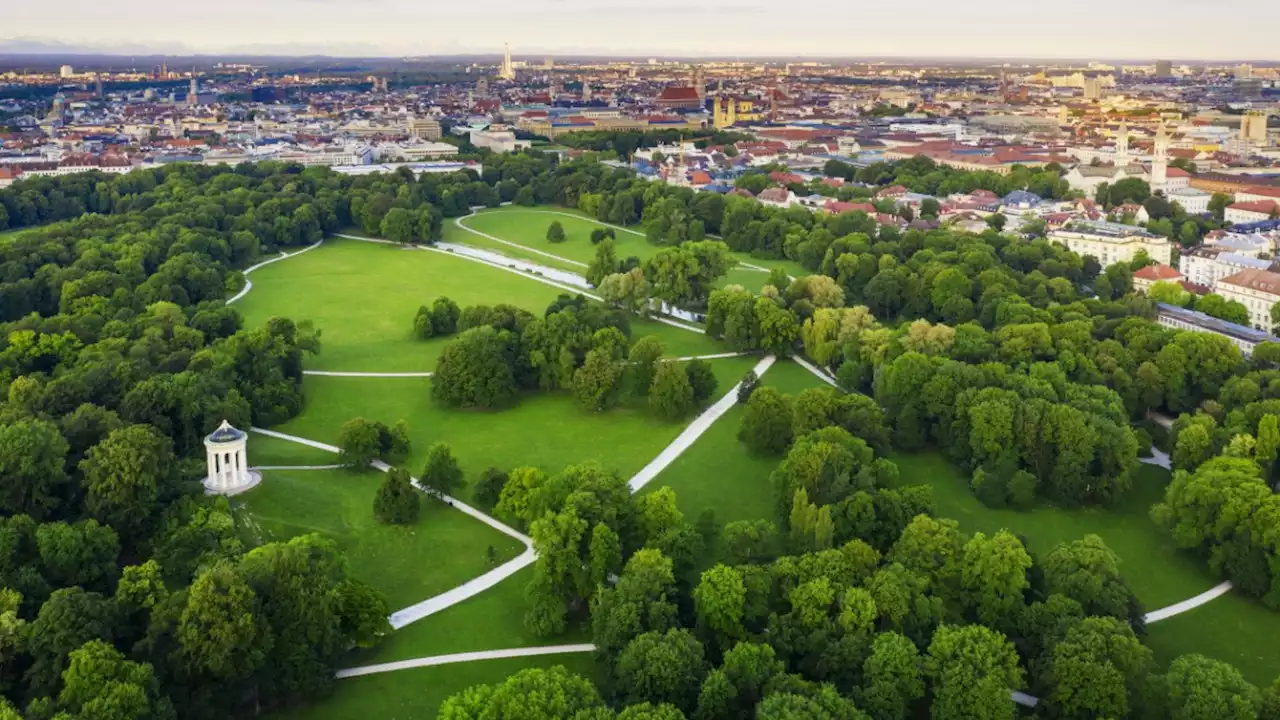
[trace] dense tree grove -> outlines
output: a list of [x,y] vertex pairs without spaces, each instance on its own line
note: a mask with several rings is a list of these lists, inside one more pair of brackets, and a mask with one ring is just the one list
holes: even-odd
[[[482,173],[340,176],[325,169],[269,164],[224,168],[173,166],[121,175],[87,174],[22,181],[0,191],[5,226],[32,229],[0,245],[0,545],[0,717],[88,717],[221,718],[281,709],[328,693],[340,655],[384,635],[388,608],[378,593],[351,578],[335,545],[312,535],[247,549],[226,501],[202,496],[203,437],[225,419],[240,427],[277,424],[300,412],[303,355],[320,350],[319,333],[284,318],[251,329],[223,299],[243,285],[240,272],[271,251],[308,244],[347,225],[400,243],[438,240],[444,219],[505,202],[578,208],[611,225],[642,225],[658,249],[647,262],[617,256],[614,239],[600,233],[589,272],[605,304],[563,295],[540,316],[506,305],[461,307],[441,297],[415,315],[416,337],[449,336],[431,385],[434,401],[453,408],[502,409],[530,391],[565,393],[587,413],[639,402],[661,419],[680,420],[715,399],[716,379],[706,362],[670,363],[658,338],[631,339],[630,318],[667,304],[706,310],[707,333],[738,351],[802,355],[833,375],[840,387],[787,394],[744,382],[739,437],[754,455],[775,457],[772,516],[718,526],[712,513],[687,519],[667,487],[633,496],[625,478],[595,465],[486,471],[478,480],[476,500],[530,535],[537,550],[524,622],[538,636],[589,626],[603,678],[601,688],[562,669],[532,670],[455,695],[441,709],[442,718],[997,718],[1014,716],[1011,688],[1035,693],[1045,717],[1267,717],[1280,711],[1280,688],[1259,692],[1227,664],[1186,655],[1161,674],[1144,643],[1143,609],[1120,575],[1118,557],[1095,535],[1064,543],[1039,557],[1011,532],[969,534],[936,513],[928,488],[902,483],[888,452],[936,447],[971,473],[973,493],[990,506],[1113,504],[1132,486],[1141,440],[1130,426],[1153,410],[1176,417],[1169,439],[1175,475],[1151,518],[1241,590],[1280,608],[1280,508],[1272,491],[1280,445],[1280,345],[1261,344],[1248,359],[1224,337],[1168,330],[1153,322],[1152,300],[1131,293],[1134,264],[1105,267],[1040,238],[882,227],[862,212],[828,216],[639,180],[629,170],[529,153],[486,158]],[[937,193],[1024,188],[1052,198],[1066,194],[1055,168],[1001,178],[947,170],[921,159],[850,172],[856,180]],[[401,463],[409,456],[408,429],[355,418],[340,433],[344,464]],[[761,293],[716,285],[733,263],[731,251],[798,262],[811,276],[773,272]],[[403,469],[388,473],[371,509],[383,523],[414,523],[420,500]],[[440,444],[430,449],[422,483],[447,495],[464,481],[451,449]],[[583,141],[631,151],[645,139],[617,136]],[[1137,185],[1107,190],[1143,202]]]
[[[355,221],[350,204],[369,192],[328,172],[262,164],[230,170],[183,166],[111,176],[94,173],[22,182],[0,191],[0,204],[11,228],[54,222],[0,242],[0,379],[8,388],[0,405],[0,536],[6,549],[0,570],[0,695],[31,717],[218,718],[284,706],[327,693],[339,656],[354,645],[371,645],[386,629],[387,607],[377,592],[347,577],[344,560],[333,544],[311,537],[246,549],[225,500],[204,497],[200,481],[205,473],[203,438],[225,419],[242,428],[280,423],[300,411],[303,355],[319,349],[318,333],[283,318],[249,329],[223,298],[240,284],[239,271],[272,249],[316,242],[324,232]],[[375,456],[400,449],[376,445]]]

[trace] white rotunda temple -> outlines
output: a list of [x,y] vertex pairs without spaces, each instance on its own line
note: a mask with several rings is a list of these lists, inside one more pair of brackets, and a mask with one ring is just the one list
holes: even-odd
[[208,473],[204,481],[206,492],[210,494],[234,495],[256,486],[261,480],[261,474],[250,470],[247,460],[247,434],[235,428],[224,420],[216,430],[205,438],[204,443],[207,450]]

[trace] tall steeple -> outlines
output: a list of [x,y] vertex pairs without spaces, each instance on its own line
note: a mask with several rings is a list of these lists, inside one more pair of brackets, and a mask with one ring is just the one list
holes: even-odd
[[193,106],[197,104],[198,97],[198,82],[194,66],[191,75],[187,100],[187,104]]
[[1151,174],[1151,190],[1162,189],[1168,182],[1168,154],[1170,142],[1164,123],[1160,123],[1155,140],[1154,149],[1154,157]]
[[1129,130],[1127,121],[1122,121],[1120,125],[1119,131],[1116,143],[1116,165],[1121,166],[1128,163],[1129,157]]
[[503,80],[510,81],[515,79],[515,73],[510,52],[509,43],[504,43],[504,56],[501,68],[500,67],[499,78]]

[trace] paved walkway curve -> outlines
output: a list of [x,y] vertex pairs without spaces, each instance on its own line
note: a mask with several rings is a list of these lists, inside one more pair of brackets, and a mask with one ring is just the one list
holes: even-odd
[[470,652],[428,657],[343,669],[335,673],[338,679],[423,667],[496,659],[593,652],[596,647],[592,644],[573,644],[567,645],[549,646]]
[[[387,618],[393,629],[398,629],[459,603],[492,587],[534,562],[536,558],[531,538],[478,510],[454,498],[427,491],[415,477],[410,480],[420,490],[435,495],[457,509],[522,543],[526,550],[518,557],[448,591],[394,612]],[[289,441],[338,454],[339,447],[279,432],[253,427],[252,431],[266,436]],[[380,461],[370,463],[379,471],[388,472],[392,467]]]
[[429,377],[433,376],[434,372],[355,372],[304,370],[302,375],[311,376],[339,377],[384,378],[416,378]]
[[1233,586],[1232,581],[1225,581],[1207,591],[1196,596],[1169,606],[1152,611],[1145,615],[1144,619],[1147,624],[1158,622],[1202,606],[1232,590]]
[[[727,394],[700,415],[652,461],[631,478],[628,483],[632,493],[639,491],[672,463],[718,420],[738,402],[738,392],[741,382],[732,387]],[[759,378],[775,363],[776,357],[771,355],[763,359],[752,369]]]
[[260,262],[244,270],[243,274],[245,278],[245,286],[235,295],[225,301],[225,305],[231,305],[244,297],[253,287],[247,276],[256,270],[279,261],[299,255],[320,246],[324,242],[323,237],[321,240],[303,249],[293,253],[284,253],[283,250],[279,256]]
[[333,465],[301,465],[253,466],[249,470],[258,471],[285,470],[309,471],[314,470],[330,470],[341,469],[345,467],[344,465],[337,464]]
[[840,389],[838,382],[827,373],[802,357],[798,355],[792,355],[791,359],[827,384],[835,388]]
[[573,260],[511,241],[505,240],[467,226],[463,221],[466,217],[475,217],[475,215],[458,217],[454,219],[455,226],[465,231],[504,245],[532,253],[577,267],[588,268],[588,264]]

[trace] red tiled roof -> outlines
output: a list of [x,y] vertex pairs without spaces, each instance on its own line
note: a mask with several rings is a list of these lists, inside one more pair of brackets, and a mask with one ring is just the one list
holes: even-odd
[[1153,282],[1160,281],[1175,281],[1183,278],[1182,274],[1170,266],[1159,264],[1153,264],[1142,268],[1133,274],[1134,279],[1148,280]]
[[657,98],[661,101],[699,101],[699,96],[696,88],[689,86],[678,86],[674,87],[666,87]]
[[1232,204],[1229,209],[1241,211],[1269,214],[1278,208],[1277,203],[1270,201],[1256,201],[1254,202],[1245,202]]

